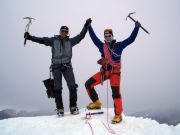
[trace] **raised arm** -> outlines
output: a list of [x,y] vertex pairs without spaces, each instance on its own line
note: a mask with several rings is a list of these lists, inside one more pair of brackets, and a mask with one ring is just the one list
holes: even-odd
[[84,38],[86,33],[87,33],[87,27],[84,26],[80,33],[81,34],[79,34],[76,36],[72,38],[70,38],[70,39],[72,46],[76,45],[77,44]]
[[81,34],[79,34],[73,38],[69,39],[71,40],[72,47],[73,46],[77,44],[84,38],[86,33],[87,33],[87,29],[89,25],[90,25],[92,21],[90,17],[89,19],[87,19],[81,32],[79,33]]
[[97,37],[91,25],[88,27],[88,30],[91,38],[93,42],[98,48],[102,48],[102,46],[103,42]]
[[131,34],[128,38],[121,42],[119,42],[121,48],[123,49],[132,43],[133,43],[137,36],[139,29],[140,23],[138,22],[135,23],[135,28],[133,30]]

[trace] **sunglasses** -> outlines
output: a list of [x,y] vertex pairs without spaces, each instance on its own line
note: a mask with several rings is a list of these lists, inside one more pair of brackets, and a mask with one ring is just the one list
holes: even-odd
[[62,30],[59,32],[64,33],[68,33],[68,30]]
[[112,37],[111,36],[111,35],[105,35],[104,38]]

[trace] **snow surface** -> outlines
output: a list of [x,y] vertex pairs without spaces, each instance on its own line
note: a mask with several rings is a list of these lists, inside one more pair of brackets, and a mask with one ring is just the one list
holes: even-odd
[[[107,109],[103,109],[98,111],[103,111],[106,113],[94,116],[89,120],[87,121],[91,124],[90,125],[84,120],[81,119],[85,116],[85,109],[81,109],[79,115],[70,115],[70,113],[69,112],[65,113],[65,116],[60,118],[55,115],[51,116],[29,117],[23,117],[0,120],[0,135],[92,135],[92,132],[90,126],[92,127],[94,135],[112,135],[103,124],[104,122],[107,126]],[[166,124],[160,124],[154,120],[149,119],[145,119],[141,117],[132,117],[123,115],[123,120],[121,123],[113,125],[109,124],[111,129],[115,130],[116,135],[180,135],[180,123],[176,126],[169,126]],[[108,120],[110,124],[110,122],[114,115],[113,109],[109,109],[108,114],[109,120]]]

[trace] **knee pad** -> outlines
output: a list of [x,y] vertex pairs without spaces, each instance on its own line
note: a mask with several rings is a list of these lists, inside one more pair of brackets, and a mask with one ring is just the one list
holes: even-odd
[[90,89],[92,84],[96,82],[94,78],[91,77],[91,78],[86,81],[85,85],[86,89]]
[[112,90],[112,95],[113,99],[116,98],[121,98],[119,87],[115,86],[111,86]]

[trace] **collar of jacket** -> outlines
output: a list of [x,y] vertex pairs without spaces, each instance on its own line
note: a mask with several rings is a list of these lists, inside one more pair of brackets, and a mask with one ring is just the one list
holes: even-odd
[[104,40],[105,44],[107,44],[110,48],[111,49],[115,47],[116,46],[114,46],[116,42],[116,40],[112,40],[110,43],[108,43],[105,41]]
[[[54,39],[55,38],[60,40],[60,35],[54,35]],[[67,38],[63,38],[65,39],[69,39],[69,36],[65,37]]]

